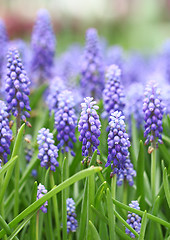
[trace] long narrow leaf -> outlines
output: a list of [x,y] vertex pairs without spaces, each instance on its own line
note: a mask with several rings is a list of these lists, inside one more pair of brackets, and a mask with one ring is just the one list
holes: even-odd
[[147,212],[145,211],[143,215],[142,220],[140,234],[138,239],[140,240],[144,240],[145,239],[144,236],[145,238],[145,233],[147,221]]
[[90,230],[92,234],[92,238],[95,240],[100,240],[100,238],[99,234],[96,229],[92,222],[89,220],[89,230]]

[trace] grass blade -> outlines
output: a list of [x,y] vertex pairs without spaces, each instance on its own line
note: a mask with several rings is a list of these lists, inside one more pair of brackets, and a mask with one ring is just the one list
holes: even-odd
[[146,227],[147,221],[147,214],[146,209],[144,213],[145,214],[143,214],[141,226],[140,234],[138,240],[144,240]]
[[93,223],[89,220],[89,230],[91,231],[91,235],[94,240],[100,240],[100,238],[99,234],[96,229]]
[[166,166],[163,171],[163,182],[165,195],[168,203],[169,209],[170,207],[170,193],[168,179]]
[[109,229],[110,239],[115,239],[115,221],[113,208],[113,204],[111,194],[109,189],[107,188],[106,192],[107,194],[106,193],[107,199],[107,205],[108,213]]

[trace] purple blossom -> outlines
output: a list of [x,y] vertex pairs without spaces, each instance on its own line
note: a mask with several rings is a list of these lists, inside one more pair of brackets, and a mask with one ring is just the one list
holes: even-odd
[[[47,189],[46,191],[45,186],[40,183],[38,186],[37,191],[37,200],[43,197],[47,192]],[[47,208],[46,208],[48,204],[47,200],[40,208],[44,214],[45,213],[47,212]]]
[[2,79],[3,79],[4,74],[5,70],[5,66],[4,68],[6,61],[6,54],[8,46],[8,38],[7,34],[6,27],[3,21],[0,18],[0,44],[1,48],[0,55],[0,96],[2,93],[2,96],[4,91],[3,87],[4,88]]
[[145,143],[146,145],[150,143],[149,142],[153,143],[154,147],[157,142],[157,141],[162,144],[162,134],[161,134],[163,130],[162,124],[162,120],[163,116],[165,110],[160,93],[160,91],[157,86],[156,82],[152,81],[146,86],[145,93],[145,98],[143,104],[143,108],[145,124],[145,129],[144,136],[146,139]]
[[12,132],[10,128],[9,127],[9,122],[8,118],[9,114],[8,115],[6,104],[4,102],[0,100],[0,169],[1,167],[2,160],[5,164],[7,161],[7,155],[10,154],[10,147],[12,136]]
[[49,88],[48,94],[46,102],[50,111],[50,115],[52,111],[56,112],[58,108],[58,97],[62,90],[63,91],[65,88],[65,86],[62,79],[60,77],[56,76],[51,82]]
[[128,135],[125,128],[126,126],[124,121],[125,117],[123,116],[121,112],[117,111],[113,112],[115,113],[111,113],[109,125],[110,127],[110,131],[108,135],[108,158],[105,167],[108,167],[110,164],[113,171],[111,172],[110,177],[113,177],[114,174],[117,174],[117,184],[118,186],[122,185],[124,179],[128,181],[131,187],[134,183],[132,178],[136,176],[136,172],[133,168],[133,165],[130,160],[129,157],[129,153],[128,148],[130,147],[130,143]]
[[124,63],[123,54],[123,50],[121,46],[111,46],[107,51],[106,62],[107,66],[114,64],[118,66],[121,70],[122,68]]
[[73,199],[71,198],[67,198],[66,202],[67,206],[67,233],[74,232],[76,232],[76,230],[78,226],[78,224],[76,218],[77,216],[75,212],[75,203]]
[[28,124],[28,122],[26,122],[26,118],[30,118],[30,114],[27,112],[31,110],[29,102],[30,89],[29,91],[30,82],[29,78],[28,78],[25,70],[24,69],[21,59],[20,59],[18,51],[15,49],[10,49],[8,53],[7,58],[8,62],[7,67],[8,72],[7,73],[6,84],[6,88],[5,88],[7,95],[6,93],[6,98],[8,105],[8,112],[12,112],[12,113],[15,117],[19,116],[22,120]]
[[[126,222],[139,234],[140,234],[141,224],[141,217],[138,215],[134,213],[132,213],[129,211],[128,210],[128,214],[127,218],[128,218]],[[140,210],[139,204],[138,201],[132,201],[129,205],[130,207],[135,209]],[[126,234],[130,235],[130,237],[134,239],[135,237],[135,236],[127,227],[125,230]]]
[[53,66],[54,64],[54,59],[56,44],[56,40],[55,35],[52,28],[50,16],[47,10],[43,9],[42,9],[38,11],[36,22],[33,29],[32,36],[31,44],[32,48],[32,59],[31,66],[33,77],[36,82],[36,84],[39,84],[47,80],[52,77]]
[[57,169],[55,168],[59,166],[58,160],[57,162],[58,152],[58,148],[54,145],[53,134],[49,132],[49,129],[43,128],[40,130],[39,130],[37,138],[37,142],[39,146],[39,151],[38,158],[40,159],[41,163],[41,167],[45,167],[47,169],[50,167],[51,170],[54,171]]
[[117,110],[122,111],[123,111],[125,104],[125,98],[122,87],[120,82],[121,76],[121,71],[118,66],[114,65],[112,65],[108,67],[106,73],[106,81],[105,88],[103,92],[104,107],[106,112],[110,117],[111,112],[113,112]]
[[98,147],[100,143],[99,139],[98,139],[101,133],[100,130],[101,125],[98,114],[97,115],[96,109],[97,111],[99,107],[96,105],[96,101],[95,100],[94,102],[92,97],[87,97],[85,98],[84,99],[84,103],[81,104],[82,110],[80,119],[78,125],[78,131],[80,132],[80,136],[79,139],[82,143],[82,155],[86,157],[92,155],[92,151],[93,152],[97,149],[98,154],[100,154]]
[[75,154],[72,149],[73,149],[73,143],[76,142],[75,131],[76,126],[77,122],[77,118],[75,114],[74,105],[75,105],[74,102],[73,97],[71,92],[67,90],[65,90],[59,94],[58,99],[58,108],[55,113],[55,128],[56,128],[58,132],[57,137],[58,142],[59,140],[58,148],[61,148],[62,152],[62,153],[67,152],[71,149],[71,153],[74,157],[75,155]]
[[80,84],[82,89],[83,95],[84,96],[92,96],[95,98],[101,98],[102,91],[104,87],[104,66],[101,54],[101,50],[100,49],[98,35],[96,29],[91,28],[87,30],[86,35],[86,46],[82,60],[81,67],[81,77]]

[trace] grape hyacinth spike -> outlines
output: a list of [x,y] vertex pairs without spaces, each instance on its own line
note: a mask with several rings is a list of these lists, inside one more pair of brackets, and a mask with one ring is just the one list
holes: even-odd
[[78,226],[78,224],[76,218],[77,216],[75,212],[75,203],[73,199],[71,198],[67,198],[66,202],[67,208],[67,233],[74,232],[76,232],[76,230]]
[[[44,196],[47,192],[47,189],[46,191],[45,186],[40,183],[37,188],[37,200]],[[45,213],[47,212],[47,208],[48,202],[46,201],[40,208],[44,214]]]

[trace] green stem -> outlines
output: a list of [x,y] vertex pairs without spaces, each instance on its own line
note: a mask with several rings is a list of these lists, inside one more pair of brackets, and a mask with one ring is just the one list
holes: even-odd
[[151,183],[152,197],[152,203],[154,203],[155,195],[155,186],[156,182],[155,184],[156,174],[156,149],[155,147],[151,154]]
[[124,183],[123,196],[123,203],[126,204],[127,204],[127,181],[125,178]]
[[[64,166],[65,164],[64,169],[64,174],[63,172],[64,176],[62,177],[64,177],[63,181],[69,178],[69,159],[68,161],[69,153],[67,152],[65,152],[65,161]],[[69,196],[69,187],[65,189],[66,195],[66,200]]]
[[36,217],[36,240],[39,240],[39,212],[38,210]]
[[[114,174],[112,179],[111,180],[111,197],[115,199],[116,199],[116,174]],[[115,220],[116,222],[115,218],[115,214],[113,215],[113,219],[114,227],[113,225],[114,231],[114,239],[116,240],[115,227]],[[115,212],[115,205],[113,205],[113,209]]]
[[[67,217],[66,202],[67,197],[65,196],[68,194],[68,190],[67,193],[65,188],[62,192],[62,216],[63,232],[63,240],[67,240]],[[66,171],[67,173],[68,163],[68,154],[67,157],[64,158],[62,169],[62,183],[65,179],[67,174]]]
[[[61,240],[60,233],[60,229],[59,214],[58,207],[58,203],[56,195],[55,194],[52,198],[54,210],[55,222],[56,222],[57,238],[59,240]],[[50,184],[52,189],[55,185],[55,183],[53,173],[54,172],[50,171]]]

